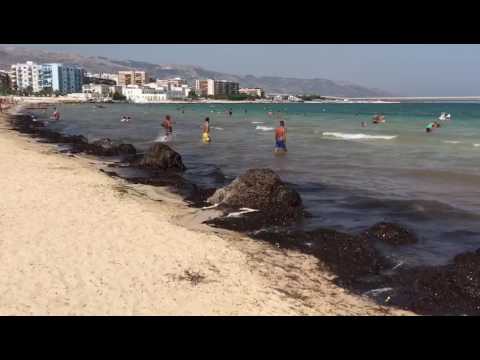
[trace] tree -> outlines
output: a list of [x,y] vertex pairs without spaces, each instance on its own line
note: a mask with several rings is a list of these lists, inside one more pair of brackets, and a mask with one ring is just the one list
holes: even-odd
[[194,90],[191,90],[189,93],[188,98],[193,99],[198,99],[199,97]]
[[126,99],[127,98],[123,95],[117,92],[115,92],[112,97],[112,100],[119,101],[125,101]]

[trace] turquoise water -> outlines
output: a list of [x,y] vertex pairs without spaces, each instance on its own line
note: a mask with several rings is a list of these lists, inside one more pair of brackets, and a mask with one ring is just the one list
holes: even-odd
[[[222,185],[208,175],[218,168],[230,179],[252,167],[270,167],[297,188],[313,216],[302,225],[307,228],[327,226],[356,233],[379,221],[386,220],[402,223],[414,229],[422,238],[419,244],[401,249],[385,248],[387,254],[410,264],[427,263],[434,264],[446,262],[456,253],[480,247],[480,104],[442,103],[404,103],[400,104],[221,104],[155,105],[108,104],[103,110],[92,105],[64,105],[59,107],[63,121],[52,126],[69,133],[80,133],[92,140],[103,136],[132,143],[143,150],[163,134],[160,124],[166,113],[174,119],[174,137],[170,145],[182,154],[188,170],[186,175],[196,182],[205,185]],[[273,130],[280,118],[287,121],[289,154],[280,157],[273,155]],[[441,112],[452,113],[452,122],[442,122],[442,127],[429,134],[425,133],[425,126],[439,116]],[[208,145],[201,143],[201,127],[205,116],[211,117],[212,143]],[[387,124],[374,125],[370,120],[375,113],[384,113]],[[132,122],[123,123],[119,121],[122,115],[132,116]],[[232,117],[224,112],[231,108],[233,112]],[[361,121],[367,121],[368,127],[361,127]],[[39,113],[39,119],[50,114]]]

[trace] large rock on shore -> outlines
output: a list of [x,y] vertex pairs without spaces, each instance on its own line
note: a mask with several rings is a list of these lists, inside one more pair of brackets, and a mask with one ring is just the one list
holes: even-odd
[[141,167],[154,169],[167,170],[173,170],[184,171],[186,168],[183,162],[180,154],[175,151],[167,145],[162,143],[156,143],[151,147],[150,147],[141,159],[133,165]]
[[220,204],[227,207],[234,208],[250,208],[270,212],[279,212],[287,214],[293,214],[303,209],[301,197],[296,191],[285,184],[276,173],[269,169],[250,169],[244,174],[238,177],[230,184],[217,190],[207,201],[213,204]]
[[372,239],[384,242],[388,244],[396,246],[401,245],[413,244],[418,242],[416,235],[412,232],[404,227],[394,223],[381,222],[376,224],[364,232],[364,235]]
[[136,150],[134,146],[130,144],[119,144],[107,138],[103,138],[95,141],[85,146],[85,152],[89,154],[100,156],[106,156],[129,155],[136,155]]

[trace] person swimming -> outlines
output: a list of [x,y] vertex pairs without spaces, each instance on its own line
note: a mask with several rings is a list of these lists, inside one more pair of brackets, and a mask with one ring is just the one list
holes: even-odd
[[426,129],[425,129],[427,133],[429,133],[433,131],[433,130],[436,126],[434,122],[429,123],[426,127]]
[[381,114],[376,114],[373,118],[373,123],[376,124],[385,123],[385,119],[383,115]]
[[124,122],[128,121],[126,116],[124,115],[123,115],[120,121],[123,122]]
[[362,127],[367,127],[367,123],[364,121],[362,121],[361,124]]
[[204,122],[202,135],[202,139],[204,143],[207,143],[211,142],[211,139],[209,135],[210,131],[209,117],[206,117]]
[[275,129],[275,150],[274,150],[276,153],[282,151],[286,152],[287,151],[286,144],[286,131],[285,124],[284,120],[280,120],[279,125],[280,126]]

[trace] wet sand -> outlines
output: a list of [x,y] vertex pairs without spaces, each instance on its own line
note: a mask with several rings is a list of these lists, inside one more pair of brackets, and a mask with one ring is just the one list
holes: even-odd
[[392,308],[378,306],[372,300],[350,294],[332,282],[333,276],[312,256],[276,248],[229,231],[213,229],[201,224],[199,210],[187,207],[179,197],[166,191],[155,191],[154,195],[146,196],[153,188],[142,185],[132,185],[98,172],[99,163],[92,159],[61,154],[52,145],[42,144],[8,129],[4,114],[0,114],[0,264],[0,315],[9,315],[279,315],[401,315],[410,313]]

